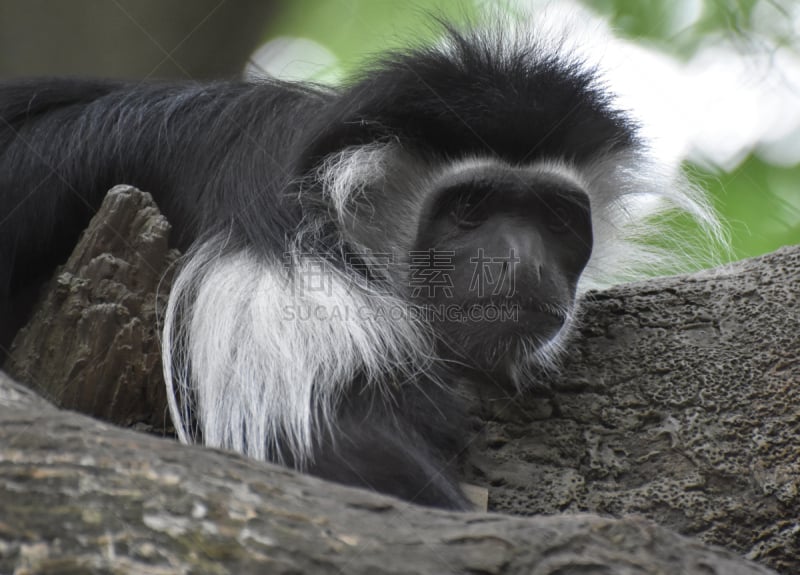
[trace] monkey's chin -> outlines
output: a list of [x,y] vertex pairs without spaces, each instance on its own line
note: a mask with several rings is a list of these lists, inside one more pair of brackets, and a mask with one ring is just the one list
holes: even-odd
[[473,375],[481,376],[501,384],[510,384],[519,391],[526,389],[537,389],[542,386],[537,382],[542,380],[541,376],[554,366],[558,345],[566,329],[567,315],[556,310],[539,307],[515,307],[513,313],[502,317],[480,316],[476,314],[466,321],[438,326],[443,333],[446,351],[443,355],[451,355]]
[[566,315],[558,312],[539,309],[529,309],[521,308],[516,321],[518,332],[521,336],[532,338],[537,341],[544,343],[552,339],[564,326],[567,319]]

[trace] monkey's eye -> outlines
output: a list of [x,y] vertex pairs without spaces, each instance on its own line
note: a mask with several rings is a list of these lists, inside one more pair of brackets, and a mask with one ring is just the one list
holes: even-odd
[[488,203],[486,194],[472,191],[460,194],[453,200],[451,209],[449,215],[456,225],[462,228],[474,228],[479,226],[485,222],[488,218]]
[[547,214],[547,224],[548,228],[552,233],[559,234],[563,234],[569,232],[572,226],[572,222],[573,216],[572,211],[568,207],[561,204],[555,204],[553,205],[546,206]]
[[544,211],[546,224],[551,233],[563,235],[568,233],[579,234],[591,227],[590,212],[588,201],[585,197],[576,195],[572,197],[566,193],[543,203],[542,207]]

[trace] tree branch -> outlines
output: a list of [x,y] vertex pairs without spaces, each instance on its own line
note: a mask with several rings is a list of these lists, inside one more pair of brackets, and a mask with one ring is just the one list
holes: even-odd
[[70,573],[103,572],[150,574],[190,573],[364,573],[608,573],[767,574],[769,570],[744,561],[733,554],[681,537],[640,517],[619,520],[588,515],[570,515],[524,519],[500,515],[447,513],[418,507],[372,493],[331,484],[278,467],[210,449],[189,446],[116,427],[51,406],[0,375],[0,509],[0,572]]

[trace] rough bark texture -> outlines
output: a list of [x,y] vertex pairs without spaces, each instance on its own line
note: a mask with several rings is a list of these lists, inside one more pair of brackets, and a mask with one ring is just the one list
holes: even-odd
[[59,406],[96,416],[126,426],[139,424],[148,429],[163,430],[168,419],[160,358],[160,337],[157,330],[157,310],[165,307],[177,252],[168,248],[170,226],[149,195],[129,186],[117,186],[107,196],[105,202],[83,234],[67,263],[58,270],[28,324],[15,338],[5,370]]
[[584,323],[562,375],[552,378],[553,398],[513,397],[496,392],[484,394],[479,424],[484,431],[470,470],[470,481],[489,486],[490,509],[518,514],[546,514],[587,511],[614,515],[639,514],[682,533],[726,547],[786,573],[800,572],[800,251],[797,247],[701,273],[626,285],[591,295]]
[[[511,397],[502,389],[469,390],[476,396],[476,437],[465,479],[489,488],[490,508],[508,513],[561,515],[526,519],[486,515],[456,515],[420,509],[361,491],[342,488],[229,454],[187,447],[106,425],[54,408],[2,379],[0,393],[0,572],[84,572],[88,570],[147,573],[201,572],[494,573],[765,573],[748,563],[673,534],[642,518],[723,547],[787,574],[800,572],[800,299],[800,249],[794,248],[709,272],[624,286],[590,296],[581,332],[562,374],[551,378],[551,397]],[[60,272],[28,328],[16,341],[11,366],[20,381],[32,382],[59,403],[127,425],[140,422],[157,429],[165,418],[153,322],[156,280],[175,260],[166,243],[167,226],[147,196],[127,187],[111,194],[67,265]],[[586,512],[628,517],[621,520],[597,517]]]
[[0,375],[0,573],[29,573],[62,575],[70,573],[199,574],[414,574],[613,574],[617,575],[664,574],[732,575],[765,574],[772,572],[722,549],[712,549],[640,518],[614,519],[588,515],[521,518],[491,514],[457,514],[424,509],[368,492],[334,485],[281,468],[213,450],[192,447],[119,428],[52,406]]

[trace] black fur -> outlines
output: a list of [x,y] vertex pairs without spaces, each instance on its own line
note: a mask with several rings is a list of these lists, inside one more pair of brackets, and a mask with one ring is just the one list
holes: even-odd
[[[273,256],[286,250],[285,239],[294,235],[313,212],[329,210],[314,177],[324,159],[348,146],[393,141],[412,156],[442,162],[477,156],[493,157],[518,166],[548,158],[581,163],[638,145],[633,124],[613,110],[592,72],[558,55],[544,53],[536,46],[504,50],[492,38],[449,32],[449,50],[419,49],[387,56],[346,87],[338,90],[279,82],[153,83],[140,84],[80,79],[40,79],[0,83],[0,342],[5,348],[29,310],[31,295],[57,264],[63,261],[108,189],[123,182],[151,192],[174,228],[176,245],[184,250],[219,233],[228,234],[227,250]],[[394,398],[344,381],[336,384],[350,390],[337,408],[336,424],[318,433],[310,472],[345,483],[367,486],[425,504],[461,509],[468,506],[451,472],[466,437],[459,404],[445,388],[405,384]],[[375,191],[374,203],[392,206],[395,199]],[[343,248],[332,244],[311,249],[336,254]]]

